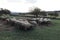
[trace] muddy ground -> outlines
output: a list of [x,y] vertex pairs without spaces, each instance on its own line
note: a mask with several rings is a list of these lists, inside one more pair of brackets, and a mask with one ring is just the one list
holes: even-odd
[[5,22],[0,20],[0,31],[14,31],[16,29],[14,28],[16,27],[12,26],[5,24]]

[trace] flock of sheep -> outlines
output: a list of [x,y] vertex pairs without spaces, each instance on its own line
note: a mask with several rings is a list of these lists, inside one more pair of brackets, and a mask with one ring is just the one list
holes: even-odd
[[36,24],[43,25],[51,23],[51,19],[45,18],[39,18],[38,23],[37,23],[36,19],[34,20],[35,19],[28,20],[30,19],[23,19],[25,18],[17,20],[15,17],[11,18],[6,18],[2,17],[1,19],[0,17],[0,20],[4,21],[6,25],[7,24],[15,27],[18,29],[26,30],[30,30],[34,28],[36,26],[38,25]]

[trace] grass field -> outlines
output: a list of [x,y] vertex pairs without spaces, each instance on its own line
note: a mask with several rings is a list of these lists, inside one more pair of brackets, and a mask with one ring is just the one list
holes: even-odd
[[53,21],[53,25],[48,27],[40,28],[42,27],[37,27],[32,30],[28,31],[21,31],[19,30],[11,32],[12,31],[1,31],[0,34],[0,40],[60,40],[60,20],[53,20],[52,23]]

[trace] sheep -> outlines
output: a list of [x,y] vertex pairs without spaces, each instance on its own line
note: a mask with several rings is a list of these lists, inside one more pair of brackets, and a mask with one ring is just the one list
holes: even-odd
[[4,22],[5,24],[9,24],[10,19],[7,18]]
[[36,21],[36,18],[27,18],[28,21]]
[[37,22],[35,21],[27,21],[30,23],[36,26],[37,24]]
[[1,15],[1,20],[4,21],[7,19],[6,17],[2,16]]
[[51,21],[51,19],[48,19],[48,21]]
[[51,19],[48,19],[47,23],[50,24],[51,24]]
[[39,23],[39,24],[44,25],[48,25],[51,21],[51,19],[45,18],[40,18]]
[[51,19],[47,18],[45,18],[44,21],[48,23],[49,22],[51,22]]
[[49,20],[46,18],[44,18],[44,22],[47,22]]
[[14,26],[19,29],[27,30],[32,29],[33,25],[28,22],[27,20],[23,19],[16,20],[16,18],[12,18],[10,19],[6,19],[7,24],[11,24],[9,25]]
[[43,18],[41,18],[40,17],[39,22],[43,22]]
[[36,26],[37,25],[36,18],[31,18],[33,19],[27,19],[30,24],[31,22],[31,24]]
[[27,20],[21,19],[20,20],[16,20],[16,25],[19,29],[28,30],[32,28],[34,26],[30,24]]
[[12,26],[14,26],[16,19],[14,16],[13,18],[9,19],[8,23]]
[[43,22],[43,18],[40,18],[38,21],[38,25],[39,25]]

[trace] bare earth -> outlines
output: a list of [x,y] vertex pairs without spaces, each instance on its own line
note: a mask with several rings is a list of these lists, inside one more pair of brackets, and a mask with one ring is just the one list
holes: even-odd
[[0,31],[14,31],[15,29],[15,27],[5,24],[4,22],[0,20]]

